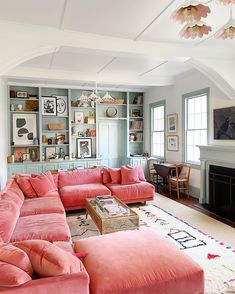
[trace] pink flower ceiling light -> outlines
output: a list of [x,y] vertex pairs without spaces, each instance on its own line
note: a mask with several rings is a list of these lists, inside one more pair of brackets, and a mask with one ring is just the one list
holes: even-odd
[[[212,30],[211,26],[209,26],[204,22],[201,21],[202,18],[206,18],[211,11],[208,6],[197,1],[191,0],[187,0],[185,3],[178,7],[176,11],[172,13],[171,17],[173,21],[181,23],[186,23],[182,30],[181,30],[179,34],[181,38],[192,39],[198,38],[202,38],[204,35],[208,35]],[[231,39],[235,37],[235,22],[232,18],[232,11],[231,13],[229,22],[218,31],[215,35],[218,38],[224,39],[229,38]],[[231,12],[232,10],[232,4],[235,4],[235,0],[216,0],[218,3],[226,5],[231,5]],[[213,0],[206,2],[208,3]]]

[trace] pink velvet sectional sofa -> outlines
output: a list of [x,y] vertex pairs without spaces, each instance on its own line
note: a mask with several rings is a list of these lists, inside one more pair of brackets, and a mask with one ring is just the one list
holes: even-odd
[[[150,184],[144,181],[143,174],[139,171],[138,176],[128,177],[123,181],[119,170],[114,170],[115,178],[106,170],[98,168],[92,169],[63,172],[55,175],[48,174],[49,182],[41,182],[40,176],[32,175],[29,180],[27,175],[23,180],[16,176],[9,179],[6,187],[0,194],[0,293],[17,293],[21,294],[36,293],[42,294],[47,293],[69,294],[133,293],[189,293],[184,291],[187,285],[193,289],[190,293],[203,293],[204,281],[202,269],[183,254],[177,250],[177,259],[182,257],[182,263],[173,262],[175,251],[171,258],[164,259],[164,252],[168,242],[161,238],[153,231],[144,232],[140,231],[116,233],[77,241],[73,248],[71,241],[71,236],[66,219],[65,210],[84,208],[86,198],[101,195],[114,195],[126,202],[141,202],[153,199],[154,187]],[[6,244],[10,244],[22,246],[21,242],[27,242],[27,240],[45,240],[53,244],[67,254],[74,254],[74,252],[85,252],[89,254],[79,266],[79,271],[64,275],[29,278],[23,285],[7,286],[1,285],[1,280],[8,266],[1,255],[2,249]],[[176,277],[179,271],[180,285],[175,286]],[[166,280],[162,281],[162,274],[167,276]],[[182,270],[182,266],[187,266],[187,270]],[[33,192],[32,187],[36,188],[37,193]],[[28,181],[33,184],[29,188]],[[113,178],[118,183],[112,183]],[[33,248],[28,251],[33,253]],[[116,281],[118,276],[121,281]],[[128,268],[129,274],[125,274]],[[160,274],[157,267],[160,267]],[[136,275],[136,279],[132,279]]]

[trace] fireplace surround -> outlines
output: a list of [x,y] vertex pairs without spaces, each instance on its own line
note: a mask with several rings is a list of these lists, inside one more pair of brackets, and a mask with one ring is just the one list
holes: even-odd
[[208,145],[204,146],[198,146],[200,150],[201,173],[200,186],[200,194],[199,203],[204,204],[208,204],[212,211],[231,220],[235,220],[235,146],[225,146]]

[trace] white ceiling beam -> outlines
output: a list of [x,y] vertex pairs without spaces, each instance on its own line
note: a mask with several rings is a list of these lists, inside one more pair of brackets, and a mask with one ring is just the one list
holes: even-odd
[[152,68],[144,72],[139,75],[140,76],[146,75],[146,74],[151,72],[156,69],[169,62],[167,61],[163,61],[163,62]]
[[111,64],[116,60],[116,57],[112,57],[114,58],[110,58],[112,59],[108,61],[105,65],[100,68],[101,69],[96,72],[99,74]]
[[69,0],[64,0],[64,3],[61,15],[59,26],[60,29],[63,29],[64,27],[64,22],[67,9],[68,3]]

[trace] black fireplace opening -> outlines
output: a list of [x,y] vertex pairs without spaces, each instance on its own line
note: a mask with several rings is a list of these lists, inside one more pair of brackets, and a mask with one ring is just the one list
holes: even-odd
[[235,221],[235,169],[231,168],[212,165],[210,165],[209,170],[209,202],[210,210],[217,214],[230,220]]

